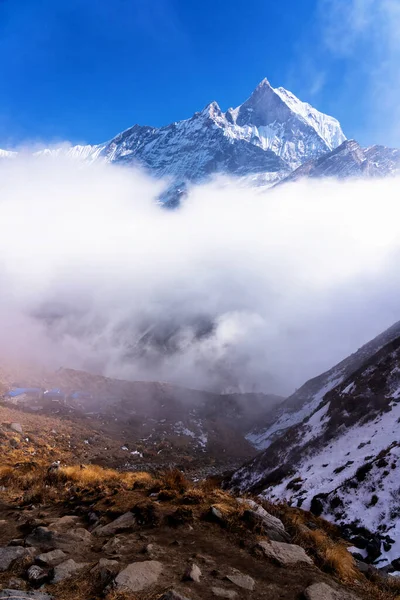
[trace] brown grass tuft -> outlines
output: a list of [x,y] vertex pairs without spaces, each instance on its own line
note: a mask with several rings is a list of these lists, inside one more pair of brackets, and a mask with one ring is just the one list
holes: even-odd
[[166,471],[161,474],[160,479],[163,484],[163,488],[170,490],[175,490],[181,494],[182,494],[190,487],[190,483],[185,476],[180,470],[176,469],[172,469]]

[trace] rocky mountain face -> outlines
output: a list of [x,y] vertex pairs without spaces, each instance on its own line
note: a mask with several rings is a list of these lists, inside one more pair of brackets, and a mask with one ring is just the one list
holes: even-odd
[[230,485],[243,491],[257,492],[272,500],[280,499],[326,517],[342,527],[342,531],[353,546],[353,551],[359,558],[394,571],[400,570],[400,498],[399,477],[400,439],[399,434],[400,412],[400,322],[389,329],[332,369],[307,383],[283,403],[280,413],[264,431],[253,432],[248,438],[265,450],[237,471],[230,481]]
[[[221,173],[239,176],[253,176],[258,173],[263,183],[273,182],[286,175],[307,160],[314,159],[334,149],[346,139],[337,120],[318,111],[283,88],[273,88],[265,78],[245,102],[237,108],[230,108],[224,113],[215,101],[188,119],[159,128],[148,126],[135,125],[104,144],[47,149],[37,153],[77,157],[88,161],[103,160],[107,162],[128,165],[139,164],[157,177],[171,177],[175,190],[189,182],[202,181],[212,174]],[[13,157],[15,152],[0,151],[0,157]]]
[[[39,151],[37,155],[66,156],[92,162],[98,160],[130,167],[138,165],[157,178],[167,178],[169,185],[161,197],[162,202],[176,204],[185,193],[188,184],[202,182],[212,175],[225,174],[240,178],[245,185],[269,187],[282,181],[288,182],[307,177],[381,177],[397,174],[400,170],[400,150],[379,146],[363,148],[354,140],[347,140],[338,121],[334,118],[320,112],[282,87],[273,88],[265,78],[245,102],[237,107],[222,111],[217,102],[212,102],[190,118],[161,127],[135,125],[103,144],[55,147]],[[13,158],[18,153],[0,149],[0,158]]]
[[356,178],[365,177],[383,177],[400,173],[400,150],[376,145],[364,149],[354,140],[346,140],[340,146],[316,159],[308,161],[296,169],[288,176],[282,180],[282,183],[307,178],[337,177],[344,178],[352,177]]

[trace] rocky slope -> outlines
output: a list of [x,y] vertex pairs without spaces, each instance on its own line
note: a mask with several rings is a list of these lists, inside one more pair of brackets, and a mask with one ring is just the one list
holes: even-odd
[[399,424],[400,420],[400,325],[398,323],[328,372],[308,382],[284,403],[280,417],[272,426],[254,438],[265,450],[235,473],[230,483],[234,487],[260,493],[272,499],[284,499],[291,504],[309,509],[330,519],[341,526],[355,546],[354,551],[367,560],[400,571],[400,513],[398,463],[400,456]]
[[[260,394],[218,394],[182,388],[165,383],[155,382],[133,382],[111,379],[80,371],[61,369],[56,372],[40,372],[30,371],[24,375],[22,370],[17,370],[19,377],[3,368],[0,379],[3,383],[3,406],[0,411],[13,411],[8,420],[20,421],[25,428],[25,415],[34,413],[63,419],[64,423],[84,425],[85,429],[80,432],[82,460],[90,460],[109,466],[123,465],[127,468],[154,468],[158,465],[178,466],[184,469],[204,473],[216,472],[237,466],[255,453],[254,447],[244,438],[263,415],[273,409],[283,399],[277,396]],[[20,447],[28,446],[21,435]],[[59,425],[54,425],[52,429],[59,430]]]
[[0,598],[17,598],[21,600],[83,600],[89,598],[104,598],[110,600],[208,600],[219,598],[258,600],[269,598],[319,600],[356,600],[362,598],[393,600],[400,582],[384,579],[372,568],[365,577],[356,566],[344,543],[327,523],[311,515],[269,505],[265,507],[250,499],[237,498],[221,490],[210,482],[195,485],[176,471],[161,472],[156,477],[145,473],[120,473],[88,465],[47,467],[32,463],[20,463],[13,466],[0,465]]
[[347,140],[337,148],[316,159],[308,161],[293,171],[290,175],[283,179],[281,183],[295,181],[304,178],[320,178],[324,177],[357,178],[383,177],[392,175],[396,175],[400,173],[400,150],[376,145],[364,149],[354,140]]

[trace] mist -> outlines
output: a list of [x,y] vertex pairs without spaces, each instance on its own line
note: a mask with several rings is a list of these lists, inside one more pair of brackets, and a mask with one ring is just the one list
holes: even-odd
[[219,178],[205,185],[192,187],[179,210],[167,210],[155,202],[167,182],[157,182],[141,171],[97,163],[90,165],[71,159],[24,155],[0,162],[0,328],[0,361],[33,361],[47,368],[72,367],[120,378],[165,381],[200,389],[290,393],[308,379],[327,369],[400,318],[398,304],[400,276],[397,264],[400,247],[400,179],[357,181],[303,181],[264,191],[246,188],[233,179]]

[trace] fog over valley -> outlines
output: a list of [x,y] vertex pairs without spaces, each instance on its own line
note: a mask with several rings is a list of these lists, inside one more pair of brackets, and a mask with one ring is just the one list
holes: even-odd
[[400,284],[397,265],[400,223],[398,202],[400,179],[298,181],[268,190],[246,187],[233,178],[219,177],[203,185],[192,186],[179,209],[167,210],[156,202],[167,181],[154,180],[139,170],[98,163],[90,164],[66,158],[23,154],[0,163],[0,221],[1,347],[2,361],[34,361],[51,368],[72,367],[119,378],[166,381],[194,388],[218,391],[260,391],[288,395],[309,378],[324,371],[398,319],[397,296]]

